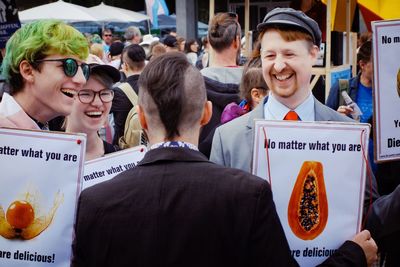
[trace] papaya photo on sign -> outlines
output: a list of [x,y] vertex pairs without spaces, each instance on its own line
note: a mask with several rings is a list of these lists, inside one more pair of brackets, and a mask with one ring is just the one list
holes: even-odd
[[288,222],[294,234],[299,238],[306,240],[312,240],[322,233],[328,220],[328,204],[323,174],[323,166],[321,162],[315,161],[305,161],[302,166],[296,180],[290,199],[288,207]]
[[361,226],[367,168],[368,145],[370,125],[362,123],[317,122],[256,120],[254,126],[255,132],[254,137],[252,173],[266,180],[270,183],[276,210],[290,247],[292,255],[301,267],[315,266],[334,253],[344,241],[350,239],[360,230]]

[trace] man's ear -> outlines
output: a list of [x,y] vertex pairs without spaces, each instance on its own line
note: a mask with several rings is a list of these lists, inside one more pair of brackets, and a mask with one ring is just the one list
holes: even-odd
[[204,105],[203,113],[200,121],[200,125],[203,126],[207,124],[210,120],[212,116],[212,105],[211,101],[206,101],[206,103]]
[[30,63],[26,60],[22,60],[19,65],[19,69],[20,73],[24,80],[25,80],[30,83],[33,83],[34,81],[34,69]]
[[138,106],[137,104],[136,109],[139,119],[139,121],[141,125],[142,129],[147,130],[148,128],[147,122],[146,120],[145,113],[143,109],[139,104]]
[[311,59],[313,64],[311,65],[315,65],[318,55],[319,51],[319,47],[318,47],[315,45],[313,45],[312,49],[311,47],[310,53]]

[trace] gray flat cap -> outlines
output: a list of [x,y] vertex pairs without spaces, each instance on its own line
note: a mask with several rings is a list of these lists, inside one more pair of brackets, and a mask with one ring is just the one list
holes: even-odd
[[279,25],[297,28],[298,29],[310,34],[312,37],[315,45],[319,46],[321,42],[321,31],[316,21],[312,19],[305,14],[301,11],[290,8],[275,8],[266,15],[262,23],[258,24],[257,29],[260,33],[261,32],[270,27]]

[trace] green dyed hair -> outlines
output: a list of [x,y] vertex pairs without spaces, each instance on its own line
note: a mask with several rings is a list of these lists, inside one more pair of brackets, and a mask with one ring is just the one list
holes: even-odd
[[2,74],[11,85],[10,92],[12,94],[22,90],[24,84],[23,79],[19,71],[19,66],[22,60],[26,60],[35,68],[39,68],[34,62],[50,55],[59,54],[65,56],[76,56],[83,61],[87,58],[89,51],[88,43],[85,37],[77,30],[61,21],[55,20],[41,20],[27,24],[15,32],[8,41],[6,47],[6,51],[1,68]]

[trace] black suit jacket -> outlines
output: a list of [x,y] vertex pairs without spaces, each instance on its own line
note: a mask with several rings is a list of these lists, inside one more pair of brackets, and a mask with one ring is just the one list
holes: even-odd
[[84,190],[80,196],[77,217],[73,266],[203,266],[296,266],[297,264],[290,255],[289,247],[275,209],[269,184],[265,181],[244,171],[223,167],[210,162],[199,152],[185,148],[160,148],[149,151],[136,168],[127,171],[106,182],[94,186]]

